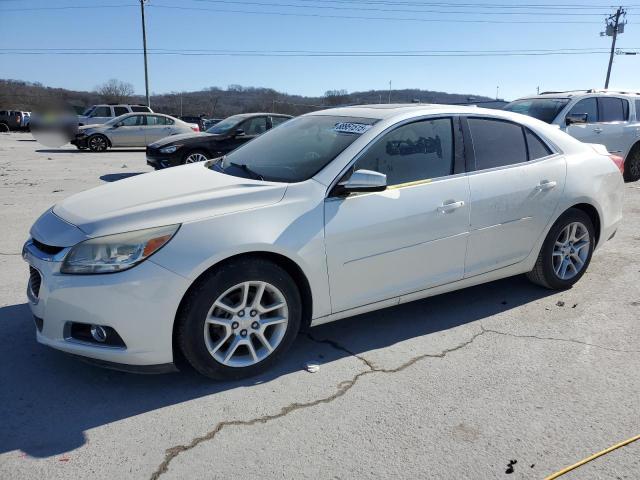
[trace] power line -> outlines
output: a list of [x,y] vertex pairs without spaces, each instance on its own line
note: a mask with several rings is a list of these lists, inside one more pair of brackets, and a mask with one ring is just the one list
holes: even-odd
[[199,11],[214,12],[219,14],[230,13],[294,17],[320,18],[343,19],[349,20],[356,19],[368,20],[389,21],[423,22],[436,23],[473,23],[496,24],[600,24],[600,22],[588,21],[525,20],[481,20],[444,18],[426,18],[404,17],[381,17],[350,15],[336,15],[305,13],[260,11],[248,10],[217,9],[209,8],[161,5],[149,5],[149,8],[158,9],[168,9],[190,11]]

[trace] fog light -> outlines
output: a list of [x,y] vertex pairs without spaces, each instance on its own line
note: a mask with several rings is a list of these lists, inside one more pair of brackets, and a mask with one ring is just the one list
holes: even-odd
[[104,343],[106,341],[107,337],[107,333],[105,329],[101,326],[99,325],[91,325],[90,331],[92,338],[96,341],[100,343]]

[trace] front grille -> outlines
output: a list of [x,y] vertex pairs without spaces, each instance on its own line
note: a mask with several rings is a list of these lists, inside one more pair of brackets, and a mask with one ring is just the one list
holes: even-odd
[[39,293],[42,279],[40,274],[38,270],[30,266],[29,269],[30,273],[29,282],[29,288],[34,298],[36,299],[39,297]]
[[41,251],[45,253],[50,255],[54,255],[58,253],[64,249],[64,247],[60,247],[47,245],[40,242],[34,238],[32,238],[32,241],[33,245]]

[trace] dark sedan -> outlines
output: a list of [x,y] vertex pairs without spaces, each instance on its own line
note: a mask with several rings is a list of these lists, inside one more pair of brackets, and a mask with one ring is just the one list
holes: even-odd
[[188,163],[194,163],[225,155],[236,148],[276,126],[292,118],[286,115],[265,113],[252,113],[235,115],[227,118],[202,133],[175,135],[164,138],[149,145],[146,150],[147,164],[152,166],[156,169],[161,169]]

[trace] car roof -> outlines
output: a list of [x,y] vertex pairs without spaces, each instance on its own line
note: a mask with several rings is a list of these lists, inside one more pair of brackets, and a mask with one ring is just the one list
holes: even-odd
[[590,89],[590,90],[553,91],[543,92],[540,94],[527,96],[516,99],[517,100],[545,99],[566,98],[570,98],[588,96],[596,95],[603,96],[609,95],[614,96],[621,96],[630,97],[638,99],[640,98],[640,93],[631,91],[603,90]]
[[415,104],[375,104],[333,108],[325,110],[317,111],[306,114],[310,116],[315,115],[325,115],[354,117],[384,120],[408,114],[423,114],[427,115],[440,114],[470,114],[484,112],[500,112],[500,110],[486,109],[474,106],[467,106],[436,104]]

